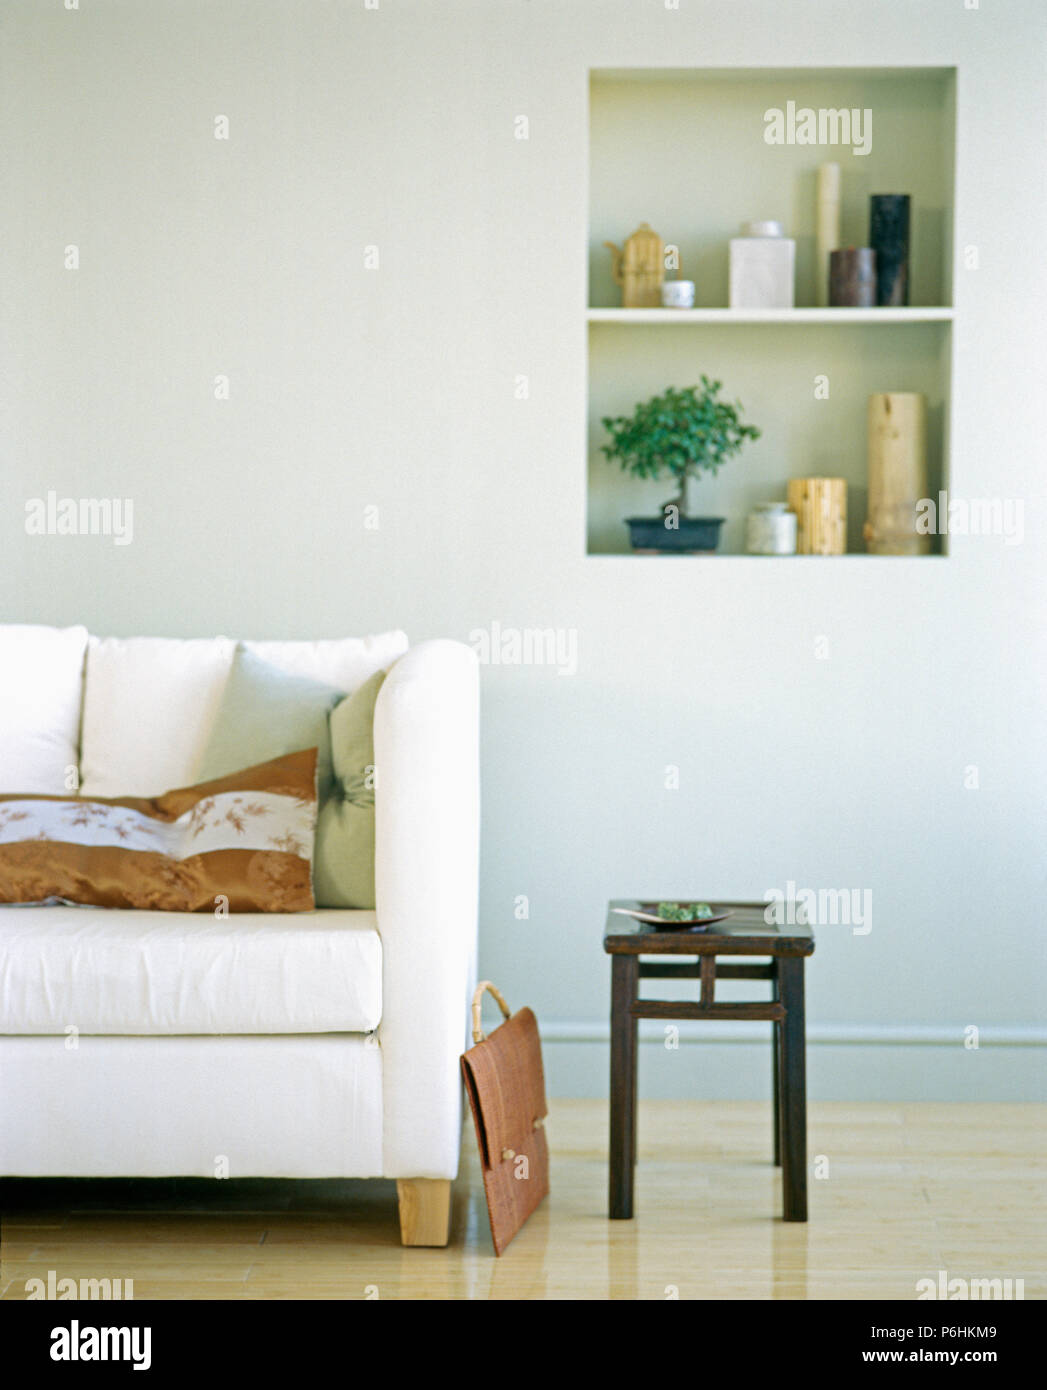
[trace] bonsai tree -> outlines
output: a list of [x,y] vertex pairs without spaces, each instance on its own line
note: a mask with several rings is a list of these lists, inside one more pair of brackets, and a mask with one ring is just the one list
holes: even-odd
[[678,507],[680,517],[687,517],[686,489],[688,477],[697,477],[704,472],[715,474],[723,462],[739,452],[746,441],[760,438],[760,429],[741,422],[741,403],[730,404],[718,398],[722,383],[701,375],[701,385],[678,390],[672,387],[638,406],[631,417],[604,417],[602,421],[612,440],[601,448],[608,461],[618,461],[623,469],[640,478],[656,478],[666,471],[679,482],[679,495],[663,505]]

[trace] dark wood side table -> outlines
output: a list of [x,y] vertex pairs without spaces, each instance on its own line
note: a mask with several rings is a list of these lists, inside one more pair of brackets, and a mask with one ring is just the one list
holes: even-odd
[[[610,904],[603,944],[612,959],[610,1167],[610,1217],[617,1219],[632,1218],[636,1151],[638,1021],[642,1018],[665,1020],[716,1019],[773,1021],[772,1072],[774,1162],[782,1168],[784,1221],[807,1221],[804,960],[816,948],[812,931],[805,925],[780,927],[764,922],[765,903],[710,903],[715,912],[730,911],[728,919],[699,931],[660,929],[615,912],[618,907],[639,908],[637,900],[614,900]],[[639,981],[652,978],[699,979],[701,1000],[697,1003],[639,998]],[[716,979],[769,980],[773,986],[771,1001],[715,1002]],[[720,963],[717,956],[765,957],[767,963]],[[666,960],[670,956],[698,957],[697,962]],[[657,962],[641,961],[641,956],[656,956]]]

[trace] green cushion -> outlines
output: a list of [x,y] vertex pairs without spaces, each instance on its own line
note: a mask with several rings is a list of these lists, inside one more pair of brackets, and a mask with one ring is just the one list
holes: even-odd
[[197,781],[211,780],[306,748],[317,747],[317,789],[320,805],[332,790],[333,774],[328,717],[333,706],[343,698],[344,692],[310,678],[288,674],[238,644],[218,713],[197,774]]
[[373,729],[375,704],[386,673],[379,671],[333,709],[329,719],[335,783],[334,792],[319,812],[314,867],[314,890],[317,906],[374,909],[375,814]]

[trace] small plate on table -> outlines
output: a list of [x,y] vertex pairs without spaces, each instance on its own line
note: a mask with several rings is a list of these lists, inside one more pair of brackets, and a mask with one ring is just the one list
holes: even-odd
[[[724,920],[732,915],[731,911],[725,910],[694,918],[668,919],[659,916],[658,911],[660,904],[653,902],[642,902],[637,909],[617,907],[613,911],[650,925],[660,930],[693,931],[702,930],[713,924]],[[691,903],[672,903],[672,907],[690,907]]]

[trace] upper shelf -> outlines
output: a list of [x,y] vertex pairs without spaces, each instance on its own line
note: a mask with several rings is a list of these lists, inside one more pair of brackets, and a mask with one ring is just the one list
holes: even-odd
[[937,322],[952,322],[955,311],[950,307],[877,307],[873,308],[803,308],[781,309],[699,308],[694,309],[636,308],[589,308],[587,316],[589,323],[690,324],[887,324]]

